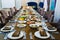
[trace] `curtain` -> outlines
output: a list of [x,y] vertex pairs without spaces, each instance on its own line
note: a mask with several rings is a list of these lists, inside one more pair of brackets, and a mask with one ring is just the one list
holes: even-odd
[[48,7],[47,2],[47,0],[44,0],[44,6],[45,10],[43,11],[47,11]]
[[55,9],[56,4],[56,0],[50,0],[50,10],[54,11]]
[[56,2],[56,6],[54,16],[54,22],[58,22],[60,19],[60,0],[57,0]]

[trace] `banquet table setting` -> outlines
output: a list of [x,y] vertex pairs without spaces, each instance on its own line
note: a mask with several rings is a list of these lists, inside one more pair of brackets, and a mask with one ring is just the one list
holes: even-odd
[[48,21],[43,18],[43,16],[42,16],[36,11],[31,7],[29,6],[23,6],[23,8],[19,10],[15,16],[10,20],[9,21],[3,28],[1,28],[0,32],[1,30],[1,32],[4,36],[4,40],[57,40],[58,39],[59,40],[60,38],[60,34],[57,30],[57,28],[56,28],[49,23]]

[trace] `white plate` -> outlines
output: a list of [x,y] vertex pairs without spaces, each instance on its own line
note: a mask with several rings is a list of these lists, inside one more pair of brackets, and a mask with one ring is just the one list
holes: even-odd
[[26,23],[26,21],[18,21],[18,23]]
[[13,30],[15,28],[11,26],[6,26],[6,27],[10,27],[12,29],[10,30],[3,30],[5,27],[1,28],[1,31],[4,32],[8,32]]
[[18,20],[9,20],[9,22],[16,22]]
[[26,27],[26,24],[17,24],[18,27]]
[[43,24],[39,22],[35,22],[35,24],[40,25],[41,25]]
[[44,27],[45,30],[50,31],[57,31],[56,27],[55,30],[50,30],[46,27],[48,26]]
[[34,34],[37,38],[46,39],[50,37],[50,34],[46,31],[47,36],[41,36],[39,32],[40,31],[35,32]]
[[[37,28],[40,26],[36,24],[30,24],[29,26],[33,28]],[[35,27],[33,27],[33,26],[34,26]]]
[[9,33],[7,37],[10,39],[18,39],[23,37],[24,36],[24,32],[22,30],[20,33],[19,37],[12,37],[12,36],[15,31],[14,31],[10,33]]
[[42,24],[42,26],[46,26],[46,23],[45,22],[41,22]]

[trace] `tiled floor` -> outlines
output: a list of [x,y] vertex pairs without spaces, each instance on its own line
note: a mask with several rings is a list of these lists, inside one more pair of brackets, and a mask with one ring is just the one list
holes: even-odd
[[4,35],[0,33],[0,40],[4,40]]

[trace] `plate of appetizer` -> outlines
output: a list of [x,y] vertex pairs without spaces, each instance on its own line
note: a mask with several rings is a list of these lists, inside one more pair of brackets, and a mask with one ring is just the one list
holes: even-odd
[[28,21],[27,24],[34,24],[36,22],[34,21]]
[[57,28],[49,26],[46,26],[44,29],[48,31],[57,31]]
[[30,24],[29,26],[32,28],[38,28],[40,26],[36,24]]
[[50,34],[46,31],[40,30],[42,31],[38,31],[33,34],[38,38],[45,39],[46,39],[50,37]]
[[17,24],[18,27],[23,28],[21,27],[26,27],[26,24]]
[[26,23],[26,21],[18,21],[18,23]]
[[17,30],[14,31],[10,33],[9,33],[7,37],[10,39],[19,39],[23,37],[24,36],[24,32],[22,31],[15,31]]
[[4,32],[8,32],[13,30],[15,28],[11,26],[6,26],[0,29],[2,30],[0,31]]
[[39,25],[43,25],[42,24],[41,22],[35,22],[35,24]]

